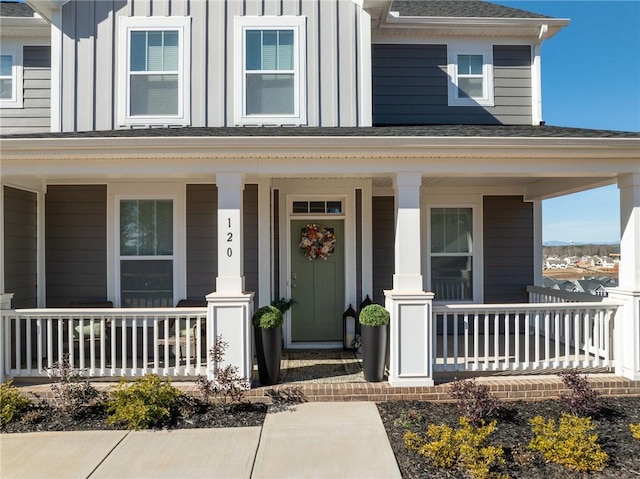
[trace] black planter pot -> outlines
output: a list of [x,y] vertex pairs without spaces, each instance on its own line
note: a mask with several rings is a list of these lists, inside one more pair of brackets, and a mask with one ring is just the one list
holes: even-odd
[[280,378],[280,369],[282,350],[282,327],[280,326],[273,328],[260,328],[254,326],[254,331],[259,377],[261,385],[274,385],[278,383]]
[[387,326],[371,326],[361,325],[361,331],[363,355],[363,368],[365,380],[371,382],[379,382],[383,380],[387,345]]

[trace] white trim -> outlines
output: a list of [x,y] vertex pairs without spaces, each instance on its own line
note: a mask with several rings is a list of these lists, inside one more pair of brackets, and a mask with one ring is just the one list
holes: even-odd
[[372,84],[372,58],[371,17],[368,12],[361,10],[359,22],[360,36],[360,45],[358,70],[359,82],[359,92],[360,96],[359,103],[360,109],[359,126],[367,127],[372,126],[372,107],[373,103]]
[[[6,293],[5,288],[5,262],[4,258],[5,244],[5,230],[4,226],[5,222],[4,220],[0,222],[0,265],[3,265],[0,269],[0,294]],[[4,218],[5,213],[4,206],[5,201],[4,196],[5,189],[4,191],[5,184],[0,182],[0,212]],[[5,372],[0,368],[0,376]],[[4,356],[4,353],[0,353],[0,356]],[[0,337],[3,335],[0,331]],[[0,325],[0,327],[4,327],[4,325]],[[4,349],[4,343],[3,346]]]
[[[107,281],[108,297],[112,299],[117,307],[121,306],[120,287],[120,232],[119,209],[120,200],[127,199],[169,199],[173,200],[173,295],[173,303],[186,297],[186,184],[164,183],[115,183],[108,186],[107,223]],[[169,258],[164,256],[152,258]]]
[[63,34],[62,31],[62,15],[61,10],[57,10],[52,13],[51,34],[51,109],[50,120],[51,124],[50,128],[52,132],[60,132],[62,123],[61,115],[62,111],[62,51]]
[[[234,18],[234,117],[236,125],[266,125],[270,124],[303,125],[307,123],[306,46],[306,16],[243,16]],[[246,80],[245,69],[246,61],[245,32],[252,29],[289,29],[293,31],[294,37],[294,113],[290,115],[247,115],[245,108],[245,98]]]
[[534,286],[543,286],[543,256],[542,252],[543,248],[543,228],[542,205],[542,200],[536,200],[532,202],[533,210],[533,250]]
[[531,45],[531,90],[532,112],[532,125],[539,125],[543,119],[542,110],[542,101],[541,58],[540,52],[541,48],[540,42],[535,44]]
[[36,254],[37,268],[36,272],[37,282],[37,301],[38,307],[42,308],[46,307],[46,246],[45,242],[46,220],[46,206],[45,197],[46,191],[36,191],[37,205],[37,250]]
[[[191,17],[119,17],[118,24],[118,50],[122,53],[118,58],[117,83],[118,91],[117,98],[118,121],[120,126],[178,125],[187,125],[191,124],[190,112],[191,90]],[[129,93],[130,37],[131,32],[140,30],[149,31],[169,30],[178,32],[179,49],[178,92],[178,113],[174,115],[159,116],[147,115],[130,115],[129,111],[130,103]]]
[[[493,44],[487,42],[470,44],[471,43],[460,43],[456,42],[447,44],[448,102],[448,106],[494,106],[494,87]],[[470,98],[462,98],[458,97],[458,55],[482,55],[483,59],[483,71],[482,75],[483,85],[483,93],[482,97]]]
[[362,235],[361,245],[362,251],[362,261],[361,280],[362,298],[365,299],[368,294],[371,299],[373,295],[373,233],[372,218],[373,214],[372,199],[373,195],[372,191],[371,180],[367,180],[365,185],[361,188],[361,211],[362,217],[361,221]]
[[261,178],[258,182],[258,295],[260,304],[258,306],[270,304],[272,297],[272,217],[272,194],[270,184],[270,180]]

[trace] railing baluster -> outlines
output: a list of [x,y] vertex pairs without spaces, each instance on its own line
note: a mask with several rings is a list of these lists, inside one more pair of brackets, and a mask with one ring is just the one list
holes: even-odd
[[448,363],[448,323],[447,325],[449,316],[445,315],[443,318],[442,326],[443,334],[442,349],[443,359],[443,363],[446,370]]
[[478,370],[479,368],[479,317],[477,311],[474,315],[474,342],[473,340],[474,348],[474,366],[473,370]]
[[460,319],[458,314],[456,314],[453,325],[453,360],[454,370],[457,370],[459,361],[458,342],[459,337],[458,334],[458,323]]
[[[504,336],[505,340],[504,345],[504,361],[501,369],[505,370],[509,369],[510,361],[510,313],[506,311],[505,316],[505,325]],[[514,316],[517,317],[517,314]]]
[[561,339],[560,332],[560,312],[555,310],[554,315],[554,355],[555,355],[553,363],[555,368],[559,367],[560,361],[560,343]]
[[147,374],[148,370],[148,358],[149,360],[148,351],[148,316],[145,315],[143,318],[143,328],[142,332],[143,338],[143,342],[142,365],[142,375]]
[[489,339],[490,341],[489,334],[490,336],[489,327],[489,312],[485,312],[484,317],[484,363],[483,370],[489,370]]

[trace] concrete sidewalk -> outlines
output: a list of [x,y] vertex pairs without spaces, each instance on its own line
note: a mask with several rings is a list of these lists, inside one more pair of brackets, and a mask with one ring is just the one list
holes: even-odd
[[268,414],[263,427],[202,429],[166,431],[97,431],[8,434],[0,434],[0,476],[4,479],[104,478],[135,479],[184,478],[283,478],[372,479],[401,478],[400,473],[375,404],[371,402],[351,402],[347,403],[304,403],[283,411]]

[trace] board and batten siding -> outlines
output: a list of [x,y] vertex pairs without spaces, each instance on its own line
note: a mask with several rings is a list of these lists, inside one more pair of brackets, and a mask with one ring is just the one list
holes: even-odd
[[531,76],[531,51],[528,45],[493,45],[494,107],[472,106],[448,106],[447,44],[374,44],[372,48],[373,94],[373,125],[449,124],[503,124],[508,125],[525,124],[530,125],[532,121]]
[[47,307],[68,307],[71,302],[81,301],[103,301],[107,299],[107,185],[49,185],[45,197],[45,239],[46,303]]
[[22,49],[23,53],[23,84],[17,88],[22,88],[23,98],[23,108],[0,108],[0,129],[3,134],[38,133],[45,133],[50,131],[51,121],[51,60],[50,45],[24,45]]
[[4,200],[4,211],[2,212],[4,232],[4,267],[5,291],[14,294],[12,302],[13,308],[37,308],[37,197],[36,193],[10,187],[3,186]]
[[484,303],[524,303],[528,302],[526,287],[533,284],[534,278],[534,227],[533,204],[529,202],[525,202],[521,196],[485,196],[483,200],[484,289]]
[[61,131],[109,130],[118,128],[118,111],[125,105],[118,105],[118,76],[126,73],[118,71],[118,56],[126,53],[118,48],[118,26],[120,17],[139,16],[189,16],[191,20],[191,51],[190,94],[191,127],[234,126],[234,95],[240,94],[234,75],[234,18],[238,16],[270,16],[289,15],[306,17],[307,125],[312,126],[358,126],[359,116],[358,58],[362,53],[359,28],[362,12],[353,0],[229,0],[207,1],[163,0],[107,0],[92,2],[75,0],[62,6],[62,58]]

